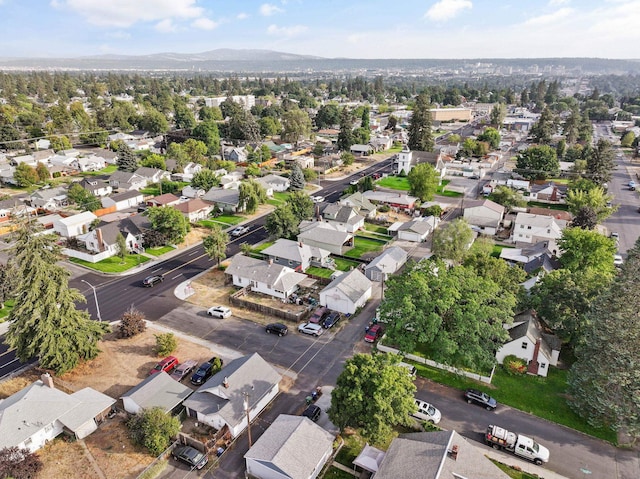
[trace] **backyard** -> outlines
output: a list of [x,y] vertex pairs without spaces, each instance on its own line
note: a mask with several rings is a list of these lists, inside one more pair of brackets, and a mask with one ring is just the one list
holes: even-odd
[[387,241],[370,238],[359,236],[354,237],[354,247],[350,250],[345,253],[345,256],[353,258],[362,258],[365,254],[370,253],[376,253],[382,250]]
[[96,263],[92,263],[78,258],[69,258],[69,261],[75,264],[81,265],[91,269],[105,273],[120,273],[140,265],[150,260],[147,256],[135,254],[129,254],[125,256],[124,261],[120,258],[116,256],[110,257]]

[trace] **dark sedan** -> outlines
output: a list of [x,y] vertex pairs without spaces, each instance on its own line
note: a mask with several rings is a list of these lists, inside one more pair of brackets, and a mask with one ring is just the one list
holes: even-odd
[[143,286],[148,287],[152,287],[156,284],[160,283],[164,279],[162,275],[152,275],[147,277],[142,280],[142,282]]
[[485,393],[475,389],[468,389],[465,393],[465,399],[469,404],[474,403],[480,405],[484,407],[490,411],[494,410],[497,406],[497,401],[493,398],[489,396]]
[[328,315],[327,315],[325,319],[323,320],[322,325],[325,329],[328,329],[332,327],[339,321],[340,317],[340,313],[336,312],[332,312]]
[[198,369],[192,376],[190,380],[192,384],[197,385],[201,385],[215,373],[222,365],[222,360],[220,360],[220,365],[216,366],[216,359],[215,357],[210,360],[202,364]]
[[271,323],[266,326],[266,332],[270,334],[276,334],[279,336],[283,336],[287,334],[288,332],[288,327],[285,325],[281,323]]
[[301,415],[307,417],[310,419],[315,422],[318,420],[321,414],[321,409],[319,406],[315,405],[309,405],[304,411]]
[[202,469],[206,465],[208,461],[207,455],[190,446],[178,446],[173,450],[172,455],[175,459],[183,462],[187,464],[192,468]]

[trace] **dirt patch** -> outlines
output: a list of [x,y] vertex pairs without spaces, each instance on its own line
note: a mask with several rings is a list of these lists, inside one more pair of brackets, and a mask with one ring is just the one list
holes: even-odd
[[87,457],[80,443],[74,442],[67,442],[62,439],[58,439],[51,442],[37,452],[44,465],[44,469],[40,472],[39,477],[50,479],[65,479],[69,478],[82,479],[92,479],[96,477],[96,473],[92,465]]
[[0,383],[0,399],[4,399],[12,395],[33,383],[34,382],[39,379],[40,373],[39,371],[31,369],[17,377],[4,381]]

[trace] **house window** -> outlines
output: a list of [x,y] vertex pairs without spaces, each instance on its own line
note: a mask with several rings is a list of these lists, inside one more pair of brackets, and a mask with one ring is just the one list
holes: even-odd
[[531,226],[527,226],[527,229],[530,230],[531,230]]
[[547,234],[550,234],[551,230],[550,232],[550,229],[547,229]]
[[522,349],[527,349],[528,345],[528,343],[526,342],[522,342],[522,346],[521,344]]
[[540,363],[540,367],[541,369],[545,369],[546,367],[546,363]]
[[49,432],[53,429],[53,425],[52,424],[48,424],[50,425],[45,426],[44,430],[45,432]]
[[524,225],[521,224],[520,227],[522,229],[524,229]]
[[521,234],[522,233],[518,234],[518,237],[522,238],[524,236]]

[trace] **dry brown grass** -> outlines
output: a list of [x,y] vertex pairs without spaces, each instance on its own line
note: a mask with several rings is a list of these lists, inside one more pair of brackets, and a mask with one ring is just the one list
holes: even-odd
[[96,472],[85,454],[81,444],[67,442],[61,439],[58,439],[51,442],[37,452],[44,465],[39,477],[50,479],[66,479],[70,478],[79,479],[92,479],[96,477]]
[[4,381],[0,383],[0,399],[4,399],[14,394],[32,383],[38,379],[40,374],[38,371],[31,369],[17,377]]

